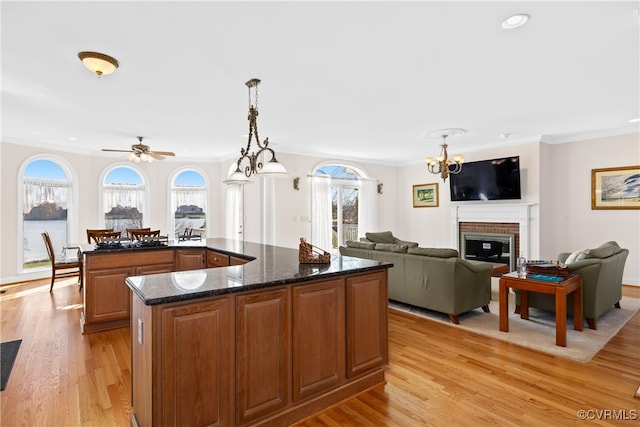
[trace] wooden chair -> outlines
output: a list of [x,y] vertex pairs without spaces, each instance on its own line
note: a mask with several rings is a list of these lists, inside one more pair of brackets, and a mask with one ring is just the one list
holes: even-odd
[[110,229],[88,229],[86,230],[87,234],[87,239],[88,243],[98,243],[102,240],[101,236],[105,233],[113,233],[115,229],[111,228],[108,228]]
[[[53,286],[56,279],[79,276],[79,290],[82,290],[83,284],[83,262],[77,257],[66,257],[61,260],[56,260],[55,252],[49,234],[45,230],[42,235],[51,265],[52,269],[50,292],[52,292]],[[65,247],[63,250],[76,248],[74,247]]]
[[132,240],[135,240],[133,236],[133,233],[149,232],[152,230],[151,229],[147,227],[148,228],[127,228],[126,231],[127,237]]
[[177,236],[179,241],[194,240],[201,240],[201,235],[198,233],[193,234],[193,228],[188,227],[184,229],[184,233]]
[[146,230],[142,231],[133,231],[132,234],[132,240],[139,240],[137,241],[148,240],[159,239],[160,235],[160,230]]
[[89,241],[93,240],[96,244],[115,239],[121,239],[121,233],[117,231],[95,231],[95,229],[90,238]]

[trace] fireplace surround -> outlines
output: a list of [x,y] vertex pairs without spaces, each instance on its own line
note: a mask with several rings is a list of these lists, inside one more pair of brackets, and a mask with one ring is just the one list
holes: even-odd
[[462,242],[461,238],[463,232],[491,234],[506,234],[513,235],[514,242],[510,247],[510,252],[514,260],[520,256],[531,259],[531,224],[532,220],[530,210],[532,204],[524,203],[513,204],[496,203],[492,204],[462,204],[453,206],[451,211],[450,234],[452,247],[456,248],[462,253]]

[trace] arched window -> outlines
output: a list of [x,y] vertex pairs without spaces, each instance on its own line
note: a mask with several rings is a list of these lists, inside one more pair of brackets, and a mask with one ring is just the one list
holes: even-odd
[[[312,228],[314,243],[319,246],[335,250],[349,240],[356,240],[367,231],[373,231],[377,226],[377,216],[376,181],[367,178],[365,172],[358,168],[353,166],[338,164],[326,164],[318,167],[314,170],[312,181],[312,207],[313,211]],[[330,220],[330,227],[326,224]],[[330,206],[327,201],[327,197],[330,201]]]
[[192,169],[187,169],[179,172],[175,175],[171,182],[171,192],[170,196],[171,204],[171,222],[170,229],[173,229],[175,235],[179,235],[184,234],[185,229],[189,228],[193,229],[194,234],[207,235],[208,191],[208,186],[202,173]]
[[144,227],[146,216],[146,191],[144,181],[140,173],[131,166],[117,166],[107,171],[102,182],[103,198],[102,210],[104,214],[104,224],[105,228],[112,228],[116,231],[120,231],[122,235],[126,235],[126,228],[140,228]]
[[74,204],[74,193],[73,182],[70,169],[60,160],[49,157],[37,157],[26,162],[21,169],[21,180],[22,190],[19,194],[22,198],[22,211],[20,217],[22,221],[22,271],[35,271],[46,267],[50,264],[47,252],[41,235],[45,230],[49,233],[56,254],[62,254],[64,247],[70,243],[70,231],[75,224],[75,216],[72,212]]

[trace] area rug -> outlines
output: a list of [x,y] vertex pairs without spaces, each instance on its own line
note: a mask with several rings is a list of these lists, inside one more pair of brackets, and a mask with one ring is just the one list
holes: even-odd
[[612,308],[597,319],[597,330],[590,330],[585,323],[583,332],[573,330],[573,320],[570,315],[567,320],[567,347],[560,347],[555,345],[555,313],[529,308],[529,320],[522,320],[519,314],[514,314],[514,294],[509,294],[509,332],[503,332],[499,330],[499,312],[498,295],[495,293],[490,304],[490,313],[485,313],[480,308],[459,316],[460,325],[451,324],[448,315],[392,301],[388,302],[390,308],[412,313],[430,320],[437,321],[459,328],[546,353],[586,363],[590,361],[597,353],[635,314],[640,308],[640,298],[623,297],[620,303],[621,309]]
[[20,346],[22,341],[21,339],[18,340],[0,343],[0,391],[5,390],[12,369]]

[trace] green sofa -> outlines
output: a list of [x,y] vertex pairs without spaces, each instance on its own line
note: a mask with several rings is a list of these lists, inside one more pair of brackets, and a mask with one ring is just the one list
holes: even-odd
[[[579,274],[582,280],[583,308],[583,314],[587,321],[589,328],[597,329],[596,319],[614,306],[620,308],[619,302],[622,296],[622,279],[624,267],[629,251],[620,247],[614,240],[603,244],[596,248],[578,251],[573,254],[567,253],[558,254],[558,260],[562,263],[566,263],[570,256],[574,255],[577,260],[570,259],[567,265],[572,273]],[[555,311],[555,303],[554,296],[537,293],[529,293],[528,300],[529,307],[533,307],[549,311]],[[567,297],[567,313],[573,313],[573,293]],[[516,308],[520,305],[520,293],[515,289],[516,301]]]
[[389,262],[393,263],[393,267],[389,269],[388,284],[389,299],[400,302],[448,314],[452,323],[459,324],[458,315],[477,308],[483,308],[487,313],[491,295],[491,274],[493,265],[487,262],[471,261],[459,258],[457,250],[438,248],[420,248],[416,242],[405,241],[395,238],[390,231],[379,233],[366,233],[366,237],[356,241],[346,242],[346,246],[339,246],[341,255]]

